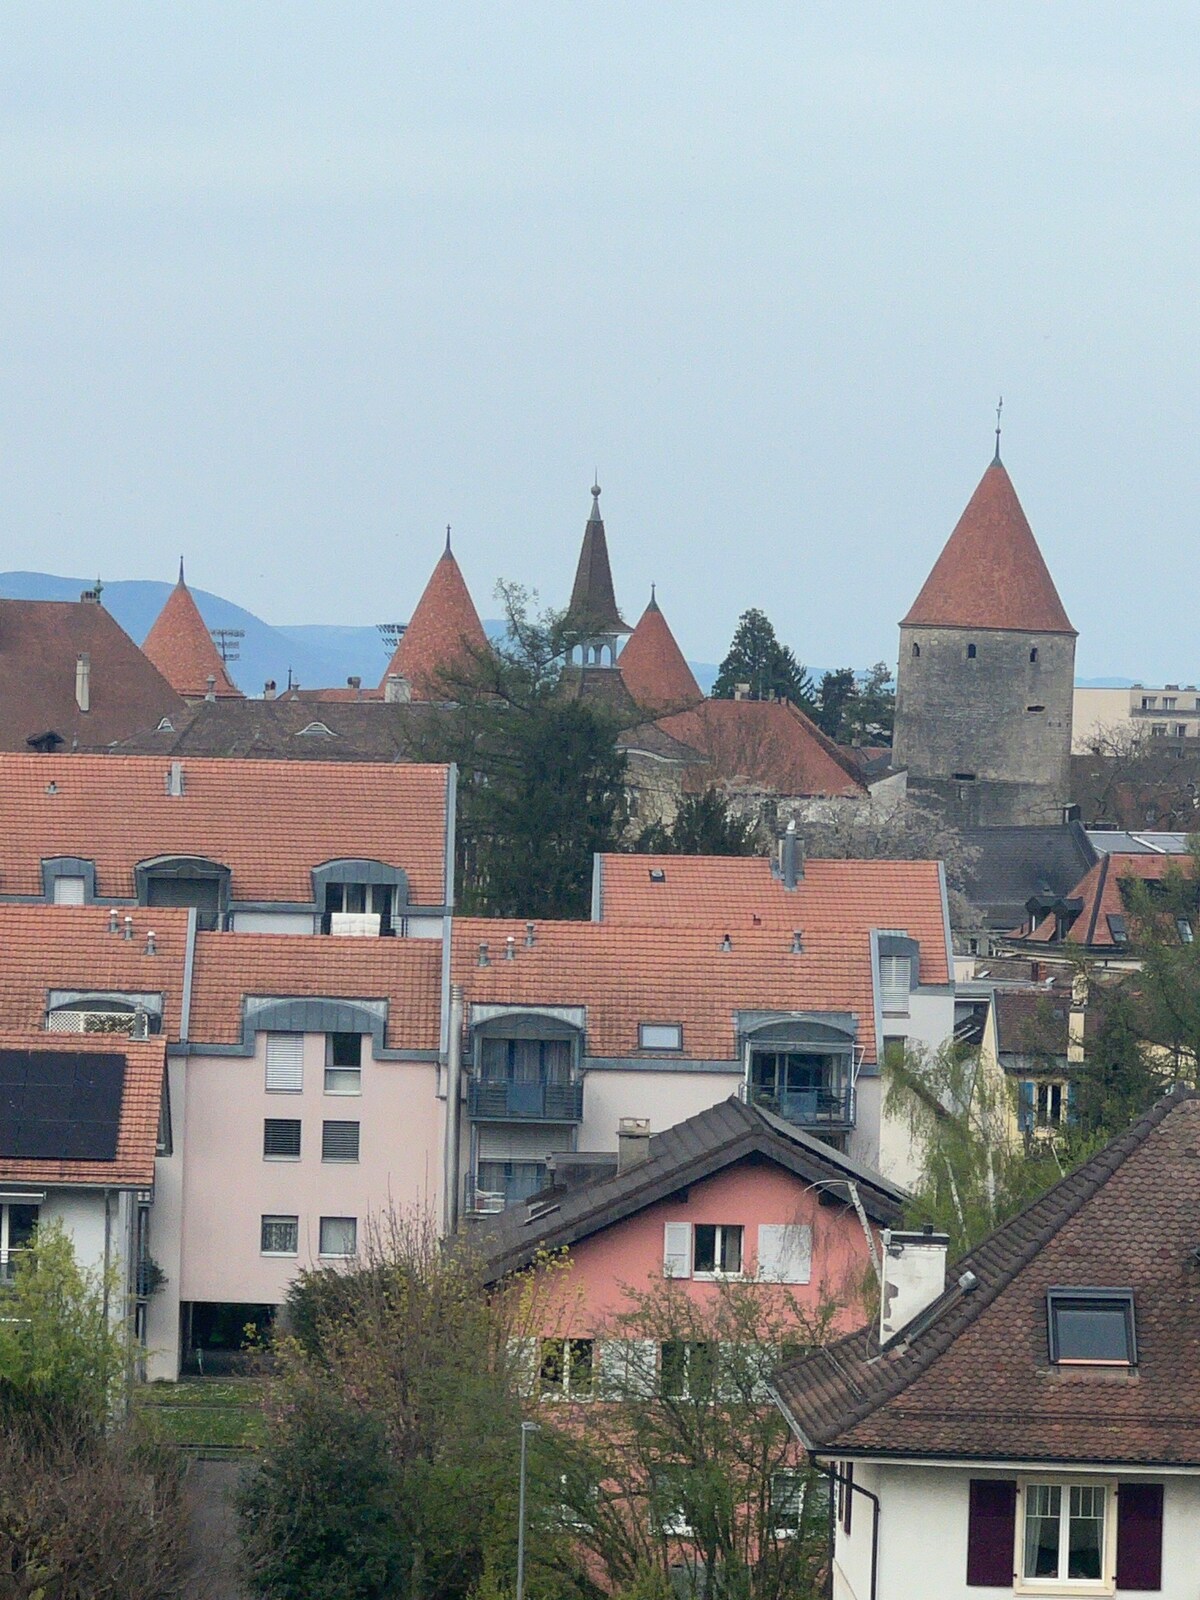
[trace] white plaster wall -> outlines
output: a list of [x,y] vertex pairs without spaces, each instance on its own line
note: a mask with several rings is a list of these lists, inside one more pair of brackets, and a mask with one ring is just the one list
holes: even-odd
[[648,1117],[652,1132],[659,1132],[728,1098],[737,1091],[742,1082],[741,1067],[731,1063],[730,1073],[656,1070],[655,1062],[649,1060],[642,1068],[588,1071],[584,1078],[583,1119],[576,1147],[581,1151],[616,1151],[618,1122],[621,1117]]
[[405,920],[406,937],[426,939],[442,937],[443,925],[441,917],[424,917],[408,916]]
[[[1075,687],[1073,694],[1073,728],[1072,753],[1086,753],[1090,750],[1092,741],[1100,732],[1112,730],[1131,731],[1133,724],[1131,706],[1136,703],[1140,706],[1142,690],[1136,691],[1136,701],[1128,688],[1087,688]],[[1195,699],[1181,694],[1178,699]],[[1161,719],[1166,720],[1172,715],[1167,712]]]
[[[83,1268],[103,1271],[105,1258],[105,1206],[103,1190],[95,1189],[47,1189],[45,1200],[39,1209],[39,1220],[60,1222],[72,1242],[77,1260]],[[115,1222],[115,1194],[111,1202]]]
[[[293,1276],[302,1266],[318,1264],[320,1216],[357,1216],[360,1247],[369,1217],[421,1208],[440,1220],[445,1103],[437,1098],[437,1069],[433,1063],[377,1062],[370,1058],[370,1038],[365,1038],[361,1096],[326,1095],[323,1088],[325,1035],[306,1036],[303,1093],[269,1095],[265,1089],[265,1034],[258,1034],[253,1058],[190,1057],[187,1064],[186,1159],[184,1172],[181,1293],[184,1300],[278,1304]],[[302,1123],[302,1158],[295,1163],[263,1160],[263,1121],[267,1118],[299,1118]],[[360,1159],[357,1164],[321,1162],[321,1126],[323,1119],[360,1121]],[[260,1251],[260,1220],[263,1215],[296,1215],[299,1219],[299,1254],[293,1258],[263,1256]]]
[[146,1342],[148,1378],[172,1380],[178,1375],[180,1352],[180,1317],[183,1217],[183,1193],[187,1127],[186,1110],[187,1071],[184,1060],[169,1058],[167,1072],[171,1107],[172,1155],[156,1157],[154,1195],[149,1221],[149,1252],[166,1276],[166,1282],[147,1302]]
[[261,912],[239,911],[234,913],[233,926],[236,932],[283,934],[301,934],[312,935],[315,930],[315,918],[313,912]]

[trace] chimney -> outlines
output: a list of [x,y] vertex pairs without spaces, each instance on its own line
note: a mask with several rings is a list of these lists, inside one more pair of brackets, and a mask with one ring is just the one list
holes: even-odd
[[750,700],[750,683],[738,683],[734,685],[734,690],[733,699],[739,701]]
[[209,702],[214,702],[216,698],[215,691],[216,678],[214,674],[209,674],[206,679],[207,689],[205,696],[205,700]]
[[536,930],[534,921],[527,921],[525,925],[525,938],[524,943],[527,948],[531,948],[535,945],[536,939]]
[[488,943],[485,941],[481,941],[478,946],[478,956],[477,963],[480,968],[490,966],[490,960],[488,950]]
[[85,713],[90,711],[90,654],[81,652],[77,657],[75,675],[75,696],[79,710]]
[[621,1117],[618,1124],[618,1173],[622,1173],[647,1161],[650,1153],[650,1121],[646,1118]]
[[185,791],[184,769],[182,761],[172,760],[166,778],[166,792],[169,797],[182,797]]
[[361,675],[351,675],[347,677],[347,686],[355,692],[356,699],[359,697],[362,682]]
[[149,1017],[145,1007],[138,1003],[135,1007],[130,1037],[139,1040],[146,1040],[149,1036]]
[[781,879],[785,889],[794,890],[798,881],[804,877],[804,851],[797,832],[794,816],[789,821],[781,843]]
[[402,675],[389,673],[386,680],[384,697],[386,703],[410,703],[412,698],[412,686],[410,681]]
[[276,680],[268,680],[264,683],[263,700],[272,700],[276,698],[277,690]]
[[920,1232],[884,1231],[880,1318],[880,1340],[885,1343],[907,1327],[944,1292],[948,1235],[934,1232],[929,1224]]

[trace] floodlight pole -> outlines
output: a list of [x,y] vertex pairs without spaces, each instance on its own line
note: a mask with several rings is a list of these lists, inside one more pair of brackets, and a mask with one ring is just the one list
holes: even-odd
[[524,1420],[521,1424],[520,1447],[518,1525],[517,1566],[515,1600],[524,1600],[525,1584],[526,1481],[527,1442],[530,1433],[538,1430],[538,1424]]

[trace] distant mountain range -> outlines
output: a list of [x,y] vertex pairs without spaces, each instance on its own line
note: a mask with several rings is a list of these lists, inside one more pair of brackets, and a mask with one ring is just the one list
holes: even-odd
[[[238,659],[229,663],[232,678],[247,696],[261,695],[264,683],[273,680],[282,691],[289,681],[308,688],[342,686],[350,676],[360,676],[365,687],[379,684],[390,656],[377,629],[367,626],[323,625],[274,626],[223,597],[197,588],[190,589],[208,628],[242,629],[245,636],[236,642]],[[123,580],[103,584],[102,604],[136,642],[141,645],[174,586],[156,580]],[[0,573],[0,597],[39,600],[76,600],[95,580],[33,572],[12,571]],[[708,663],[690,663],[700,686],[707,693],[719,669]],[[503,621],[484,620],[485,631],[494,638],[504,635]]]

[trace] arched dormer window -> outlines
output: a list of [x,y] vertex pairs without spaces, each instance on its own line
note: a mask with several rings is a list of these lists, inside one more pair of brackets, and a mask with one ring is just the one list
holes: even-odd
[[401,930],[408,902],[408,880],[405,870],[373,859],[345,858],[320,864],[312,869],[313,893],[323,933],[373,933],[387,937]]
[[198,913],[198,926],[207,932],[219,929],[228,910],[229,898],[230,869],[223,864],[206,858],[179,856],[163,856],[138,863],[134,870],[138,905],[150,907],[195,907]]

